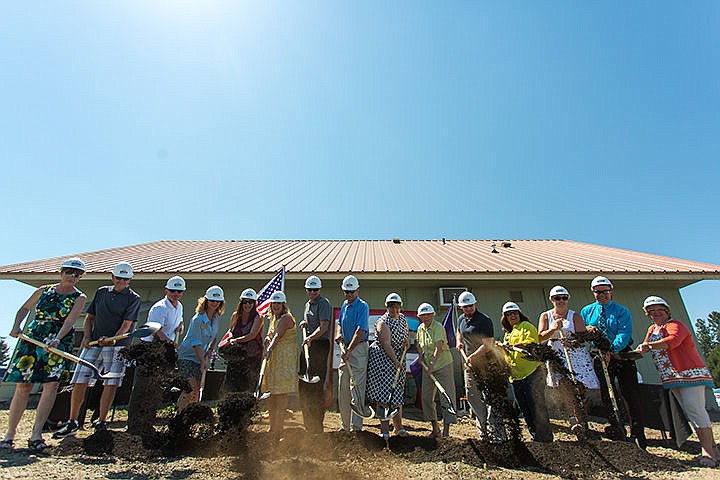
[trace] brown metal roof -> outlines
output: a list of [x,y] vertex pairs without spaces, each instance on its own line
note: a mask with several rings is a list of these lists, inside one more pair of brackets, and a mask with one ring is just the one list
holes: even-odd
[[[82,253],[0,267],[0,278],[56,272],[62,259],[76,255],[86,262],[89,273],[109,272],[118,261],[129,261],[137,273],[275,273],[283,264],[289,273],[446,273],[571,273],[614,272],[619,273],[720,275],[720,266],[565,240],[404,240],[396,243],[391,240],[168,240]],[[498,253],[492,253],[493,243]]]

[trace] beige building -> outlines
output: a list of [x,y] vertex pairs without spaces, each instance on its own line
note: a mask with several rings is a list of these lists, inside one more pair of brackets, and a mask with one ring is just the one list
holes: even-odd
[[[212,284],[220,285],[225,291],[227,303],[221,331],[226,328],[241,291],[249,286],[259,290],[283,265],[286,270],[286,293],[291,311],[301,314],[306,298],[302,282],[312,273],[321,277],[324,287],[322,292],[336,308],[341,304],[340,282],[345,275],[353,272],[360,280],[362,297],[373,308],[383,308],[385,295],[394,290],[404,298],[404,308],[414,309],[422,302],[431,302],[442,317],[452,293],[468,289],[476,295],[480,309],[494,319],[498,336],[501,329],[498,321],[501,305],[508,300],[516,301],[528,316],[536,321],[540,313],[550,308],[548,292],[556,283],[565,286],[571,293],[570,307],[577,310],[594,300],[589,289],[590,279],[599,274],[609,277],[615,285],[614,300],[629,308],[633,316],[635,344],[642,339],[649,323],[641,309],[643,299],[650,294],[662,296],[671,304],[674,316],[688,325],[690,320],[679,292],[680,288],[701,280],[720,278],[720,266],[564,240],[318,240],[162,241],[85,253],[69,252],[67,256],[0,267],[0,277],[38,286],[56,281],[58,266],[65,257],[78,256],[86,262],[88,270],[78,286],[91,298],[98,286],[110,284],[110,271],[118,261],[129,261],[136,271],[131,286],[143,299],[144,312],[164,295],[163,286],[168,277],[178,274],[186,278],[188,289],[183,299],[186,325],[191,318],[196,299]],[[659,378],[648,357],[637,363],[645,383],[659,383]]]

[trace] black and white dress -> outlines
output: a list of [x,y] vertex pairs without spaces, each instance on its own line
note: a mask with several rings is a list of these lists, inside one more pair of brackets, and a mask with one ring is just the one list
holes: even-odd
[[[375,340],[369,348],[368,364],[367,397],[373,402],[387,403],[392,387],[396,372],[396,367],[382,347],[379,340]],[[391,346],[398,361],[402,355],[408,336],[408,325],[403,313],[399,314],[398,318],[394,319],[385,313],[378,321],[382,321],[389,327],[391,335]],[[399,406],[403,404],[405,381],[404,365],[389,405]]]

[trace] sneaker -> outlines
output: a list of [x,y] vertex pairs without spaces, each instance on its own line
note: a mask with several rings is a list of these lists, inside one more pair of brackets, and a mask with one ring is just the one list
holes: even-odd
[[95,432],[108,430],[107,429],[107,425],[105,421],[98,421],[93,424]]
[[69,420],[63,424],[62,427],[53,434],[53,438],[58,439],[76,435],[79,429],[79,423],[75,420]]

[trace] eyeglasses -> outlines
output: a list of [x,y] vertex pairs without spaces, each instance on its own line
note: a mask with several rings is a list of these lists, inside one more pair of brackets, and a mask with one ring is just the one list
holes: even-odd
[[401,304],[397,302],[390,302],[389,304],[388,302],[387,308],[400,308],[401,306]]
[[552,299],[552,300],[557,301],[568,301],[569,297],[570,296],[554,296]]
[[168,292],[171,293],[181,293],[184,291],[182,290],[178,290],[168,289]]
[[317,292],[320,290],[316,288],[307,288],[306,291],[309,292]]
[[507,311],[506,314],[507,316],[516,315],[520,315],[520,312],[516,310],[512,310],[514,311]]
[[349,295],[353,295],[357,292],[355,291],[344,290],[344,295],[348,296]]
[[249,305],[251,305],[255,303],[255,300],[245,299],[240,301],[241,305],[251,304]]
[[666,310],[662,308],[657,308],[655,309],[648,309],[647,312],[648,315],[652,315],[654,313],[665,312]]
[[593,292],[597,295],[609,294],[613,291],[609,289],[605,290],[594,290]]
[[78,270],[63,269],[61,272],[63,275],[70,276],[76,278],[80,278],[83,276],[83,272]]

